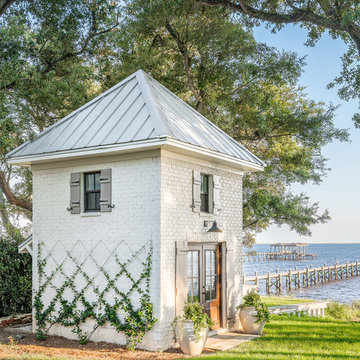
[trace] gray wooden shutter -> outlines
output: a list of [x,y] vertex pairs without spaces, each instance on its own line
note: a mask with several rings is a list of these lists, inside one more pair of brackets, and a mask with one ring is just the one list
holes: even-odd
[[184,304],[187,299],[187,257],[188,245],[187,241],[176,241],[176,255],[175,264],[176,270],[175,268],[176,274],[175,278],[176,284],[176,289],[175,310],[177,315],[183,315]]
[[100,211],[103,212],[110,212],[112,211],[111,194],[112,196],[111,175],[111,169],[103,169],[102,171],[101,169],[100,180]]
[[80,174],[81,173],[77,172],[75,173],[71,173],[70,176],[70,208],[71,214],[79,214],[80,212]]
[[220,212],[221,211],[220,206],[220,177],[216,175],[213,175],[213,213],[216,214]]
[[192,206],[193,212],[199,213],[200,211],[201,200],[200,196],[201,178],[200,172],[196,170],[193,170],[193,197]]

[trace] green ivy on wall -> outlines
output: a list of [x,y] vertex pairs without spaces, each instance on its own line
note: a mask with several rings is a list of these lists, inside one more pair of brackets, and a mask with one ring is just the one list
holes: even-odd
[[[98,270],[106,279],[106,285],[102,291],[96,283],[95,277],[91,278],[82,268],[84,261],[80,262],[70,251],[66,251],[67,258],[71,260],[75,266],[75,270],[69,275],[64,272],[64,260],[47,275],[45,270],[50,252],[46,257],[42,258],[43,243],[38,243],[37,262],[39,287],[35,294],[34,300],[35,316],[37,328],[36,333],[38,339],[45,339],[46,335],[54,324],[60,324],[67,327],[72,327],[72,332],[76,334],[81,343],[87,343],[96,329],[102,326],[107,322],[119,332],[123,332],[127,340],[127,346],[133,350],[141,341],[147,331],[151,329],[156,321],[153,315],[153,306],[150,300],[150,280],[152,260],[152,249],[151,245],[146,260],[141,263],[143,267],[139,277],[135,279],[128,270],[128,265],[135,260],[136,256],[146,245],[124,262],[120,261],[117,255],[113,254],[118,269],[114,277],[106,271],[105,266],[100,266]],[[130,281],[130,287],[125,291],[118,289],[115,282],[124,276]],[[55,289],[56,293],[46,307],[42,299],[46,289]],[[86,284],[81,288],[75,284],[75,279],[79,274],[86,280]],[[96,301],[92,302],[88,301],[85,294],[90,288],[96,296]],[[83,331],[82,326],[87,320],[93,320],[93,328],[89,331]],[[56,275],[60,275],[64,280],[60,287],[54,286],[53,281]],[[136,309],[130,298],[134,294],[138,295],[139,305]],[[111,289],[115,294],[111,304],[106,300],[106,296]],[[70,290],[73,296],[72,300],[65,299],[64,294],[65,290]]]

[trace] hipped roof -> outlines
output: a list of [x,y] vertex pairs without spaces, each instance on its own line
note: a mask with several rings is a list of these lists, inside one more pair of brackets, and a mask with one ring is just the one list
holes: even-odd
[[239,164],[244,163],[244,170],[262,170],[264,163],[244,147],[186,103],[142,70],[139,70],[124,80],[37,135],[32,141],[28,141],[7,154],[10,163],[21,165],[35,163],[39,158],[43,161],[49,158],[63,159],[77,153],[86,155],[86,150],[94,150],[98,151],[118,148],[120,150],[125,144],[128,152],[132,145],[138,150],[147,147],[149,143],[158,144],[171,142],[175,146],[188,146],[197,151],[202,149],[219,157],[224,156],[238,160]]

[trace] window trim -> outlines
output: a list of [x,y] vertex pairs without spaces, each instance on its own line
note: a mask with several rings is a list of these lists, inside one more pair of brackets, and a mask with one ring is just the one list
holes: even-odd
[[[100,199],[101,195],[101,187],[100,183],[101,171],[89,171],[83,173],[83,196],[84,212],[85,214],[89,214],[100,213],[101,209]],[[90,191],[86,189],[86,176],[91,174],[94,175],[99,174],[99,190],[92,190]],[[99,204],[98,208],[92,209],[88,209],[88,199],[87,194],[89,194],[90,193],[99,193]],[[95,185],[95,178],[94,180],[94,187]]]

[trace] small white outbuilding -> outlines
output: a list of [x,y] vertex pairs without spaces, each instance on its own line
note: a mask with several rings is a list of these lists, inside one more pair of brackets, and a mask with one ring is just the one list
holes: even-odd
[[240,303],[242,292],[242,177],[245,172],[262,171],[264,163],[237,142],[143,71],[139,70],[118,84],[6,155],[10,164],[30,167],[33,175],[33,235],[32,239],[34,304],[34,332],[125,344],[128,328],[139,326],[138,334],[152,317],[157,319],[151,330],[147,331],[139,346],[149,350],[167,349],[174,344],[172,324],[175,314],[181,313],[185,301],[199,301],[215,323],[214,328],[233,328],[237,327],[236,306]]

